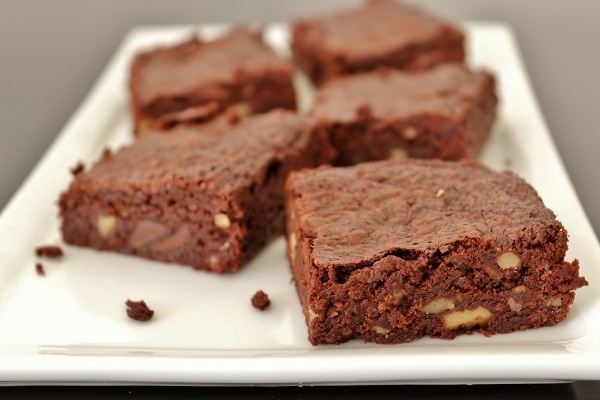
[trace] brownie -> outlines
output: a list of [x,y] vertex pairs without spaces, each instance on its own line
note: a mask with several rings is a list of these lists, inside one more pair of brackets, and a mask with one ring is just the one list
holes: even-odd
[[331,81],[321,87],[317,92],[311,113],[330,133],[332,143],[338,151],[337,165],[351,165],[359,162],[408,157],[456,160],[467,157],[476,158],[486,142],[496,116],[497,98],[495,94],[495,78],[487,71],[472,71],[462,64],[448,63],[428,70],[411,73],[388,69],[356,74]]
[[464,34],[456,27],[416,7],[389,0],[373,0],[365,2],[364,7],[345,10],[297,21],[293,25],[293,37],[291,45],[294,62],[318,85],[335,76],[371,70],[382,65],[407,70],[419,70],[450,61],[460,62],[464,60]]
[[141,135],[130,145],[113,154],[109,150],[90,170],[78,173],[59,200],[63,239],[66,243],[125,253],[156,260],[189,265],[194,268],[220,273],[236,271],[271,240],[284,232],[283,185],[290,170],[326,163],[331,157],[325,135],[318,130],[310,117],[283,110],[275,110],[234,121],[223,115],[211,122],[195,126],[186,125],[173,128],[168,134],[151,132]]
[[281,60],[262,40],[260,33],[241,27],[237,27],[224,37],[211,41],[203,41],[195,37],[183,43],[167,47],[158,48],[137,54],[132,62],[130,81],[131,105],[135,128],[138,134],[152,128],[157,119],[164,115],[173,114],[169,119],[177,119],[177,114],[191,107],[195,108],[213,102],[222,110],[232,107],[247,113],[260,113],[276,108],[296,109],[296,97],[293,85],[293,68],[289,60]]
[[477,332],[488,335],[554,325],[567,317],[577,288],[588,284],[580,275],[578,261],[566,262],[567,231],[530,185],[513,173],[492,171],[474,161],[452,161],[411,159],[373,162],[349,167],[324,167],[292,173],[286,183],[286,202],[288,254],[293,277],[306,319],[310,342],[314,344],[337,344],[356,338],[379,343],[402,343],[425,337],[450,339],[462,334]]

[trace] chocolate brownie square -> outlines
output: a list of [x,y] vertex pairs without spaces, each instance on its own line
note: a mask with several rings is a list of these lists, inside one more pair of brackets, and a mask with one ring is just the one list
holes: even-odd
[[291,46],[294,62],[318,85],[334,76],[370,70],[383,65],[406,70],[417,70],[431,67],[440,63],[451,61],[459,62],[464,60],[464,34],[456,27],[415,7],[388,0],[372,0],[365,3],[364,7],[341,11],[294,22],[293,27],[293,37]]
[[411,157],[456,160],[466,157],[476,158],[487,140],[496,115],[497,98],[495,94],[495,79],[490,73],[483,71],[472,71],[463,64],[447,63],[425,71],[410,73],[389,69],[385,69],[348,76],[328,82],[318,90],[311,113],[330,132],[332,143],[339,153],[336,165],[349,165],[364,161]]
[[223,116],[209,123],[196,126],[180,126],[167,133],[150,132],[137,138],[133,144],[113,154],[109,151],[88,171],[79,172],[59,200],[63,239],[66,243],[125,253],[156,260],[182,264],[217,273],[235,272],[270,241],[284,232],[283,191],[284,180],[291,170],[313,166],[329,161],[328,143],[309,117],[281,109],[236,120]]
[[554,325],[566,318],[575,295],[574,290],[588,284],[579,274],[579,261],[566,262],[567,232],[530,185],[511,172],[494,172],[473,161],[411,160],[388,160],[347,167],[323,167],[291,173],[286,183],[286,202],[288,254],[293,276],[306,319],[310,341],[314,344],[337,344],[356,338],[379,343],[404,343],[427,336],[448,339],[475,332],[489,335]]
[[181,44],[159,48],[137,54],[132,63],[130,80],[131,106],[136,132],[140,133],[152,128],[156,120],[165,114],[178,113],[189,108],[214,103],[222,110],[233,107],[248,113],[261,113],[275,108],[296,109],[296,97],[293,85],[293,68],[290,61],[279,59],[271,48],[262,41],[261,34],[246,28],[237,27],[224,37],[211,41],[203,41],[197,38],[193,38]]

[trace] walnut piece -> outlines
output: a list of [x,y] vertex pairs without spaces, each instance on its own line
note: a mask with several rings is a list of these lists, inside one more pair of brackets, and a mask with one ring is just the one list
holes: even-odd
[[423,311],[427,314],[434,314],[454,308],[454,302],[452,299],[444,298],[440,298],[435,300],[434,300],[429,303],[424,307]]
[[250,115],[252,110],[250,104],[246,102],[240,102],[230,105],[227,111],[231,111],[235,113],[241,117],[244,117]]
[[290,261],[293,262],[295,261],[295,255],[297,243],[297,239],[295,233],[292,232],[288,237],[288,248]]
[[515,293],[522,293],[526,291],[527,290],[526,286],[522,285],[519,285],[515,287],[511,290]]
[[418,136],[418,132],[416,128],[412,126],[407,126],[402,132],[403,137],[407,140],[410,141],[414,140]]
[[145,118],[141,120],[140,120],[137,125],[137,130],[138,134],[140,134],[145,133],[145,132],[150,130],[153,126],[155,121],[151,118]]
[[490,277],[495,280],[497,280],[501,278],[501,276],[499,272],[494,269],[496,267],[488,266],[483,266],[484,269],[488,275]]
[[408,158],[408,153],[405,149],[399,148],[393,148],[390,152],[390,158],[394,160],[403,160],[407,158]]
[[563,306],[562,305],[562,300],[560,297],[556,297],[549,300],[551,301],[548,302],[548,306],[557,307]]
[[387,334],[392,330],[378,325],[375,326],[373,326],[372,330],[377,334],[383,335]]
[[116,226],[117,220],[114,215],[98,215],[96,223],[97,229],[102,238],[105,238],[113,234],[116,230]]
[[444,316],[444,326],[448,329],[456,329],[460,327],[472,327],[476,325],[483,326],[488,322],[492,315],[491,312],[484,307],[479,306],[476,308],[471,310],[455,311]]
[[405,292],[402,290],[395,292],[392,294],[393,300],[393,304],[395,305],[399,305],[406,296]]
[[518,255],[512,252],[505,252],[498,257],[496,261],[499,266],[503,269],[510,269],[519,268],[521,265],[521,261]]
[[308,309],[309,323],[309,324],[313,322],[315,320],[313,319],[319,318],[319,317],[315,311],[310,308]]
[[218,227],[223,229],[227,229],[231,227],[231,222],[227,214],[223,213],[216,213],[213,217],[214,224]]
[[510,297],[508,299],[508,304],[511,311],[519,313],[520,312],[522,308],[522,304],[518,303],[514,298]]

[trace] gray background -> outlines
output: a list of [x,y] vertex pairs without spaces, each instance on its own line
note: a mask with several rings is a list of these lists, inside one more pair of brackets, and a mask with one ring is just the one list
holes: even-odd
[[[280,21],[359,2],[346,0],[324,1],[258,0],[254,1],[182,0],[169,1],[147,0],[0,0],[0,208],[5,205],[85,96],[129,29],[135,25],[255,21]],[[600,0],[415,0],[421,5],[440,15],[456,20],[500,20],[510,23],[515,29],[532,82],[547,121],[565,164],[596,233],[600,232],[600,208],[595,204],[600,197],[600,185],[597,175],[600,170],[600,137],[597,130],[600,125],[600,91],[598,73],[600,62]]]

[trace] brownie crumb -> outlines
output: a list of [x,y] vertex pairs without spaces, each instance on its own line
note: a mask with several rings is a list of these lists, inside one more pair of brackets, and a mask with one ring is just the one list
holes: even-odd
[[44,276],[46,275],[45,272],[43,265],[40,263],[36,263],[35,267],[36,273],[40,276]]
[[268,296],[264,291],[260,290],[253,295],[253,296],[251,300],[253,306],[261,311],[266,309],[270,304],[270,300]]
[[147,321],[151,319],[154,315],[154,311],[149,308],[143,300],[139,301],[132,301],[128,299],[125,303],[127,307],[127,315],[131,318],[138,321]]
[[85,166],[82,162],[78,162],[70,171],[71,172],[73,176],[76,176],[85,170]]
[[48,246],[42,246],[35,248],[35,252],[38,257],[53,258],[59,258],[63,256],[63,253],[60,247],[51,245],[46,245]]

